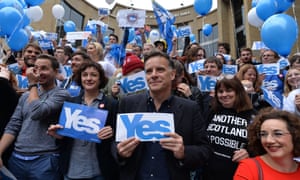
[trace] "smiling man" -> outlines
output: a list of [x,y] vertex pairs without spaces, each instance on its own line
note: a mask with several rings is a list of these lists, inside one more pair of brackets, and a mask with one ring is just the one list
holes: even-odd
[[189,179],[190,171],[205,164],[211,152],[207,139],[204,123],[200,112],[197,106],[196,102],[176,96],[173,96],[171,92],[172,88],[172,82],[175,77],[174,62],[170,60],[169,56],[160,51],[152,51],[145,58],[145,70],[149,91],[131,96],[127,96],[121,99],[119,107],[119,113],[151,112],[166,113],[170,113],[174,114],[175,132],[163,134],[167,137],[157,142],[142,142],[138,139],[133,137],[120,142],[117,146],[115,156],[121,164],[121,170],[120,180],[148,179],[151,178],[158,180],[172,179],[175,180]]
[[[68,99],[69,95],[67,91],[56,86],[55,81],[58,70],[58,62],[54,57],[46,55],[39,55],[36,60],[33,67],[27,68],[26,73],[29,84],[29,90],[22,95],[16,108],[14,113],[11,118],[0,141],[0,154],[1,156],[8,146],[15,141],[14,147],[14,151],[8,163],[10,171],[15,175],[17,179],[41,179],[54,180],[59,179],[58,164],[59,152],[59,147],[54,139],[46,134],[49,125],[57,123],[63,102]],[[0,158],[0,168],[2,165],[2,161]]]

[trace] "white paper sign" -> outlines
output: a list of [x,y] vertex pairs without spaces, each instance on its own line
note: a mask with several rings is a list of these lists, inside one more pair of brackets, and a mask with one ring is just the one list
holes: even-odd
[[145,10],[136,10],[126,9],[123,9],[119,10],[117,16],[117,20],[120,28],[121,27],[144,27],[145,24],[146,12]]
[[213,76],[208,76],[198,75],[197,78],[198,83],[198,87],[201,91],[202,92],[207,92],[212,91],[216,88],[215,87],[217,81],[217,77]]
[[118,114],[117,118],[116,137],[116,141],[119,142],[127,139],[131,137],[135,137],[139,139],[141,141],[153,141],[165,138],[164,133],[169,132],[175,132],[174,119],[174,115],[169,113],[127,113],[125,114]]
[[122,89],[125,94],[137,92],[148,88],[145,76],[145,72],[144,71],[140,71],[140,72],[134,74],[120,79],[120,85]]
[[81,40],[88,39],[88,36],[92,33],[89,31],[79,31],[77,32],[67,32],[66,37],[66,38],[68,41],[77,40]]
[[259,74],[272,75],[278,75],[280,73],[279,64],[277,63],[273,63],[269,64],[262,64],[256,65],[257,70]]
[[200,59],[202,60],[198,60],[189,64],[188,67],[189,72],[190,74],[193,73],[197,72],[199,70],[204,70],[204,65],[205,59]]

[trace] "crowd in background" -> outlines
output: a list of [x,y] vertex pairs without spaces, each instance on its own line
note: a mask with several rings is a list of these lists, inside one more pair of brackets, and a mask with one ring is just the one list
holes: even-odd
[[[299,163],[293,159],[300,155],[299,139],[300,135],[300,54],[291,54],[288,58],[289,65],[281,69],[277,75],[262,74],[256,69],[257,64],[275,64],[282,58],[272,49],[261,49],[260,56],[255,58],[251,48],[241,46],[238,59],[233,59],[230,55],[230,44],[223,42],[218,44],[218,51],[213,55],[208,56],[204,48],[197,43],[188,43],[181,55],[176,52],[177,39],[173,39],[173,50],[166,54],[168,44],[162,38],[152,43],[144,42],[143,46],[135,44],[127,44],[126,29],[121,43],[115,34],[109,35],[109,41],[106,45],[99,39],[89,41],[86,47],[71,47],[62,42],[55,46],[53,50],[44,50],[35,42],[29,43],[22,51],[16,52],[6,49],[0,68],[0,94],[1,98],[0,133],[2,137],[0,143],[1,166],[5,165],[19,179],[146,179],[150,178],[157,179],[258,179],[257,162],[266,180],[276,176],[282,179],[300,179]],[[174,114],[175,132],[168,134],[166,139],[159,142],[141,142],[135,137],[119,143],[114,142],[117,113],[130,113],[133,112],[158,112]],[[104,128],[98,132],[98,138],[103,141],[99,144],[57,135],[56,131],[62,127],[57,124],[62,105],[66,101],[107,110],[109,114]],[[124,94],[119,83],[119,79],[145,70],[146,79],[150,90],[128,94]],[[212,76],[216,78],[215,88],[204,92],[199,89],[198,76]],[[278,108],[266,100],[265,90],[282,95],[282,107]],[[189,74],[189,63],[204,59],[203,69]],[[232,75],[224,74],[222,70],[225,64],[237,66],[238,72]],[[28,78],[28,88],[20,88],[17,81],[17,74]],[[10,72],[9,66],[16,63],[17,68]]]

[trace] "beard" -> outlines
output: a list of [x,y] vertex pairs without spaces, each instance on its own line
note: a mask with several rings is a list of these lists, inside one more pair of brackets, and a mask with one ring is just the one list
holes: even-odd
[[30,59],[26,57],[24,57],[24,62],[27,67],[34,67],[34,65],[35,59]]

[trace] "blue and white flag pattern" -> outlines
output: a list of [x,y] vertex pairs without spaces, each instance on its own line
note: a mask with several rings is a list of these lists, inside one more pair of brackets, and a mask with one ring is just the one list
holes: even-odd
[[174,34],[173,33],[172,28],[171,26],[175,23],[176,19],[174,15],[172,14],[167,10],[159,4],[154,0],[152,2],[153,11],[159,28],[161,38],[165,39],[168,45],[168,49],[167,51],[168,53],[171,52],[172,48],[172,39]]

